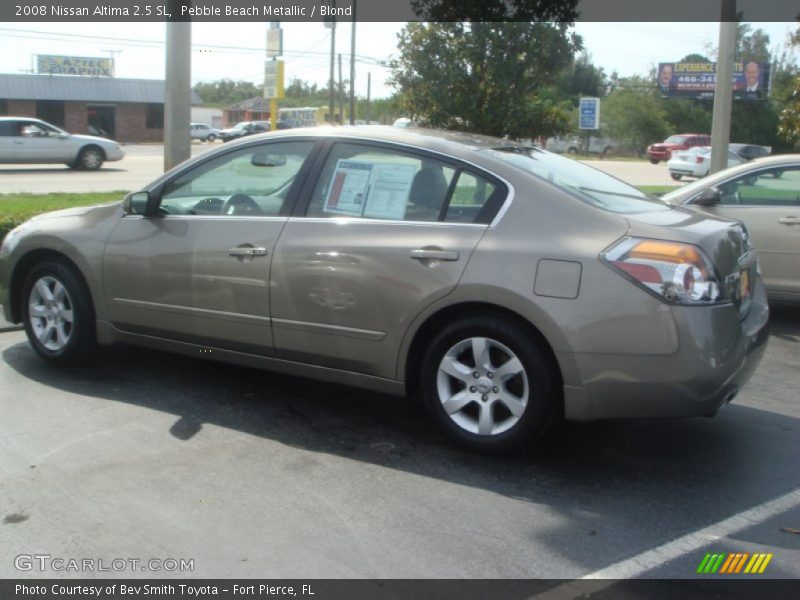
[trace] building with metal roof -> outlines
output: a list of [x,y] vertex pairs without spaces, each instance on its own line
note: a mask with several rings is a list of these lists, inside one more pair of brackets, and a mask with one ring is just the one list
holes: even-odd
[[[35,117],[52,123],[73,133],[85,133],[98,134],[126,143],[163,141],[165,82],[161,80],[129,79],[109,77],[89,77],[58,75],[0,74],[0,115]],[[193,91],[187,101],[194,105],[202,104],[202,100]]]

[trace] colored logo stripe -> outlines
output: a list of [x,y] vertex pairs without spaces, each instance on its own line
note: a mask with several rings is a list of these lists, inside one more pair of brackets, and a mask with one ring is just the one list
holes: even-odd
[[767,566],[773,557],[773,553],[756,553],[751,555],[747,553],[707,553],[699,565],[696,571],[699,574],[737,574],[741,573],[750,574],[763,574]]

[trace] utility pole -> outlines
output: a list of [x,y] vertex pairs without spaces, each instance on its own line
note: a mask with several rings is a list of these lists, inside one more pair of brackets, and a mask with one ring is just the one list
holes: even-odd
[[100,51],[108,52],[111,62],[111,77],[115,76],[116,65],[115,54],[121,54],[123,50],[104,49]]
[[369,126],[371,119],[371,109],[370,105],[371,93],[371,72],[368,72],[367,90],[366,111],[366,121]]
[[356,32],[357,4],[357,0],[353,0],[352,8],[353,12],[351,24],[351,44],[350,67],[350,86],[349,91],[350,125],[355,125],[355,98],[354,91],[355,69]]
[[[329,105],[328,110],[329,122],[330,126],[334,124],[335,101],[334,90],[335,82],[334,78],[335,60],[335,43],[336,21],[335,16],[332,16],[325,26],[331,29],[330,71],[329,84]],[[335,0],[328,0],[328,3],[335,9]]]
[[710,173],[715,173],[727,168],[727,155],[730,136],[733,89],[732,84],[737,27],[736,10],[736,0],[721,0],[721,13],[719,43],[719,50],[717,61],[712,123],[712,145]]
[[338,56],[338,63],[339,85],[339,123],[343,125],[344,123],[343,115],[344,93],[342,75],[342,56],[340,53]]
[[[164,121],[164,170],[168,170],[190,157],[191,85],[191,23],[171,20],[166,23],[166,67]],[[171,15],[180,15],[181,0],[170,0],[169,4]]]

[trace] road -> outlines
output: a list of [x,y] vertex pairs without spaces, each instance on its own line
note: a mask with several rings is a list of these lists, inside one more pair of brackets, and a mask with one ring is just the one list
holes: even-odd
[[[129,145],[124,147],[125,157],[120,161],[104,163],[100,170],[91,172],[70,169],[64,165],[0,165],[0,184],[4,193],[24,192],[35,193],[131,191],[140,189],[158,177],[163,173],[163,145]],[[222,142],[210,143],[202,143],[196,142],[191,145],[192,157],[220,146]]]
[[[463,453],[444,442],[416,403],[348,388],[134,348],[119,347],[104,351],[93,366],[70,369],[50,368],[33,353],[21,332],[0,332],[0,502],[1,510],[0,577],[55,577],[66,573],[15,570],[14,557],[36,553],[65,558],[193,559],[192,573],[157,573],[161,576],[292,578],[324,577],[567,578],[586,576],[696,577],[695,570],[706,552],[774,552],[764,577],[800,577],[800,537],[780,528],[800,529],[800,411],[797,401],[800,357],[800,309],[776,308],[766,356],[752,381],[715,419],[621,421],[567,425],[548,447],[516,457],[490,458]],[[146,572],[124,570],[108,576],[153,576]]]
[[[107,163],[97,172],[74,171],[63,165],[0,165],[0,182],[4,193],[21,192],[49,193],[56,192],[79,192],[128,191],[140,189],[163,173],[163,145],[130,145],[125,147],[126,156],[120,161]],[[636,185],[676,185],[669,175],[666,164],[652,165],[647,161],[591,160],[586,163]],[[191,147],[193,156],[221,146],[221,142],[209,143],[194,142]]]

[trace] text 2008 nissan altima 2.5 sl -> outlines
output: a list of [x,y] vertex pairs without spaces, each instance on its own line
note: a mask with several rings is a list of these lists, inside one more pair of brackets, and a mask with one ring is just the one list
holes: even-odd
[[581,421],[608,418],[710,416],[736,395],[758,365],[767,337],[768,310],[757,258],[740,223],[657,202],[621,181],[579,163],[533,147],[472,135],[372,127],[285,131],[249,137],[186,162],[119,203],[56,212],[36,217],[9,233],[0,250],[0,277],[6,319],[23,323],[34,351],[53,364],[83,360],[99,345],[125,342],[410,396],[419,393],[438,427],[455,441],[474,450],[505,451],[540,437],[558,417]]

